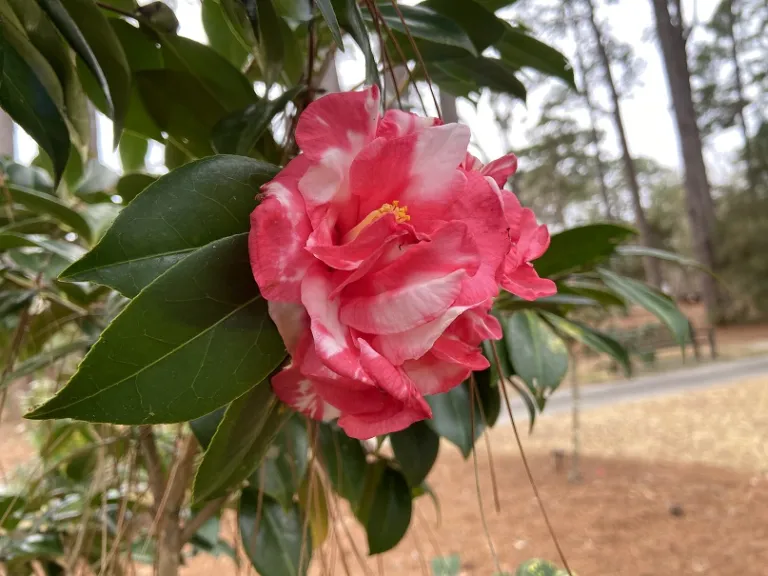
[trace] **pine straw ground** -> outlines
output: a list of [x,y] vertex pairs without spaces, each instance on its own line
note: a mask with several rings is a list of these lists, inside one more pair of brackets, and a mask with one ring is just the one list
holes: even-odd
[[[570,447],[570,416],[541,417],[531,437],[524,432],[524,442],[538,486],[569,561],[579,576],[739,575],[765,576],[768,556],[768,379],[748,379],[733,385],[598,409],[583,414],[582,427],[584,481],[576,486],[568,483],[566,470],[556,471],[550,450]],[[431,557],[460,553],[464,575],[491,576],[495,567],[483,532],[475,488],[472,460],[463,461],[455,448],[444,443],[438,462],[428,481],[440,498],[442,519],[438,528],[434,506],[428,498],[419,499],[413,527],[406,538],[380,561],[368,560],[364,571],[347,542],[343,543],[350,574],[422,575]],[[523,470],[511,427],[494,430],[491,437],[500,497],[501,513],[494,512],[488,458],[483,448],[478,453],[479,472],[489,529],[503,570],[513,571],[518,562],[531,557],[558,559]],[[244,565],[239,571],[230,559],[193,558],[183,570],[184,576],[224,576],[249,573]],[[6,467],[23,459],[19,433],[11,423],[0,426],[0,461]],[[327,554],[327,573],[346,575],[339,553]],[[344,520],[362,554],[365,549],[364,537],[347,513]],[[324,573],[318,557],[313,564],[313,576]],[[225,533],[231,534],[232,515],[227,515]]]
[[[542,417],[531,436],[525,435],[524,442],[539,489],[572,569],[581,576],[737,575],[765,576],[768,556],[768,379],[749,379],[733,385],[598,409],[583,414],[583,483],[569,484],[566,470],[556,471],[549,451],[568,448],[570,440],[569,416]],[[439,497],[443,516],[438,528],[434,506],[428,498],[419,499],[413,529],[397,548],[384,556],[381,562],[368,560],[364,571],[349,544],[344,544],[350,574],[426,575],[424,561],[439,555],[460,554],[464,575],[491,576],[495,568],[482,527],[471,459],[465,463],[453,447],[444,443],[438,463],[428,480]],[[496,429],[491,437],[502,512],[494,512],[488,459],[484,449],[477,456],[488,526],[503,570],[513,571],[518,562],[531,557],[558,558],[527,482],[511,428]],[[201,559],[191,561],[184,576],[225,575],[238,573],[230,560]],[[328,554],[325,573],[346,575],[339,554]],[[365,549],[364,538],[347,513],[344,520],[362,554]],[[314,563],[314,575],[324,574],[318,557]]]

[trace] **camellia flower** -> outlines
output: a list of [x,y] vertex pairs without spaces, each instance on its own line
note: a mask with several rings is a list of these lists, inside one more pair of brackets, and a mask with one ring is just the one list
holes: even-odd
[[537,275],[531,263],[548,249],[549,233],[503,186],[518,164],[513,154],[484,165],[467,153],[470,135],[467,127],[390,109],[380,118],[378,88],[363,91],[327,95],[310,104],[299,119],[295,135],[301,151],[263,190],[263,198],[252,214],[249,247],[253,273],[292,359],[271,381],[276,395],[293,408],[315,419],[334,419],[352,437],[367,438],[399,430],[432,415],[424,396],[446,392],[489,364],[478,348],[482,340],[502,338],[501,326],[489,312],[500,287],[528,300],[556,293],[554,283]]

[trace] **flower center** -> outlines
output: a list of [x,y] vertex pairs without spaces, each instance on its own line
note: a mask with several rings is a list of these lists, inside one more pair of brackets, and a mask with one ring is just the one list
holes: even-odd
[[378,209],[372,211],[359,223],[344,236],[343,241],[345,244],[350,242],[356,238],[367,226],[373,223],[385,215],[391,213],[395,215],[396,223],[403,223],[410,220],[407,206],[399,207],[399,201],[395,200],[391,204],[385,203]]

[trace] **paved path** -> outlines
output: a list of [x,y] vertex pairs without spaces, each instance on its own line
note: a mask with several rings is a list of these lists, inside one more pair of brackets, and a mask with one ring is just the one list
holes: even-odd
[[[679,370],[608,383],[583,386],[581,390],[581,402],[582,410],[587,410],[607,405],[638,400],[713,386],[727,384],[749,377],[764,375],[768,376],[768,355],[755,358],[716,362]],[[572,404],[570,388],[562,388],[555,392],[549,399],[542,416],[557,414],[570,411]],[[528,419],[527,410],[520,399],[516,399],[511,402],[515,419]],[[508,421],[505,409],[499,421]],[[513,396],[515,391],[510,390]]]

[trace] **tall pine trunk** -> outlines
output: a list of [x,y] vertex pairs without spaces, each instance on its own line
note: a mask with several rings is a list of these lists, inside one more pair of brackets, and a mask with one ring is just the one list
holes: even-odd
[[[657,34],[661,48],[673,105],[684,164],[684,182],[688,217],[696,258],[710,270],[714,268],[714,255],[713,240],[716,224],[714,207],[702,151],[702,145],[692,95],[683,26],[682,17],[676,4],[676,22],[672,19],[667,0],[652,0],[654,10]],[[713,276],[701,272],[700,277],[702,296],[707,309],[710,322],[716,322],[719,318],[717,288]]]
[[737,118],[742,135],[744,147],[744,153],[746,164],[747,179],[753,199],[757,200],[758,181],[755,169],[755,160],[753,155],[750,136],[744,113],[744,106],[746,102],[743,83],[741,66],[738,56],[738,45],[735,32],[735,27],[734,0],[727,0],[726,4],[728,33],[730,45],[730,55],[734,69],[734,78],[738,101],[738,105]]
[[[606,181],[606,168],[601,155],[600,142],[597,127],[597,116],[588,81],[588,76],[582,48],[581,37],[576,20],[570,20],[570,25],[573,30],[576,42],[576,57],[580,84],[583,98],[589,112],[591,141],[595,149],[595,167],[597,171],[599,186],[604,205],[605,216],[609,220],[615,219]],[[564,5],[570,8],[570,2]],[[567,16],[564,21],[569,22]]]
[[[653,247],[652,234],[651,228],[647,221],[642,204],[640,190],[634,161],[629,150],[628,142],[620,108],[620,99],[613,76],[610,59],[599,27],[595,18],[594,8],[592,0],[584,0],[588,10],[588,18],[594,37],[603,70],[605,83],[609,90],[612,102],[612,116],[619,139],[622,153],[622,164],[625,178],[631,194],[636,224],[639,229],[642,243],[646,246]],[[661,269],[658,260],[646,257],[643,261],[646,281],[657,288],[661,286]]]

